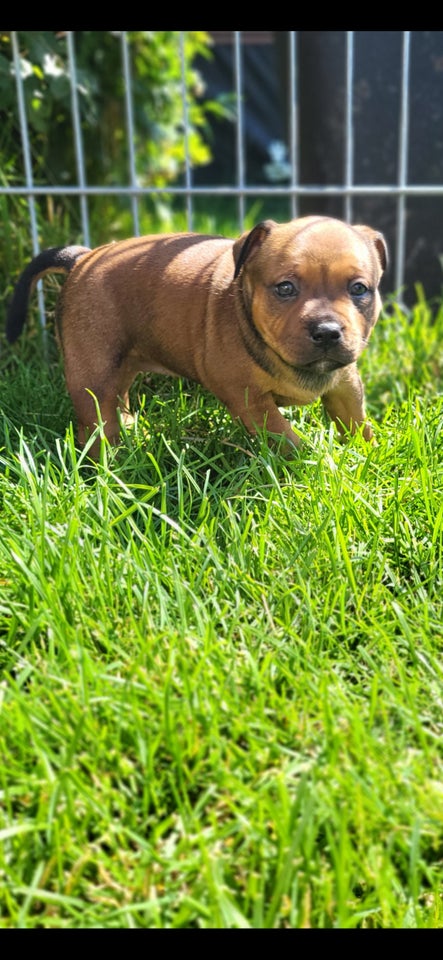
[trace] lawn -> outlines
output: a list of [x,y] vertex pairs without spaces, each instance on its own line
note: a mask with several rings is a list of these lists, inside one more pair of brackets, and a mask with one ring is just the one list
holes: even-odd
[[304,446],[288,458],[264,436],[250,439],[213,398],[192,384],[159,377],[134,385],[135,427],[115,450],[103,443],[101,461],[94,467],[76,448],[72,411],[57,353],[29,331],[13,349],[1,344],[0,365],[0,928],[443,928],[443,391],[443,304],[428,304],[418,287],[416,306],[408,312],[389,299],[360,365],[377,443],[369,446],[359,434],[342,444],[319,406],[286,412],[304,434]]

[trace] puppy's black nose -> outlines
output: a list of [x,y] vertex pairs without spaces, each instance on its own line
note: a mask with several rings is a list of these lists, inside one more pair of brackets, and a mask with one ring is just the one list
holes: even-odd
[[328,319],[311,321],[309,325],[309,334],[314,344],[326,349],[338,344],[342,337],[342,332],[340,324],[336,320]]

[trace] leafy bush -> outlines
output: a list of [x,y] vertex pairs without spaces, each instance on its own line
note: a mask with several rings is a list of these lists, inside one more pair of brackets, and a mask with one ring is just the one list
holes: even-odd
[[[184,167],[185,155],[181,52],[178,31],[137,31],[128,33],[130,48],[137,176],[142,185],[164,186],[177,179]],[[84,149],[86,179],[89,184],[118,184],[127,181],[129,165],[126,125],[124,76],[122,70],[121,33],[116,31],[79,31],[74,34],[76,69],[76,84]],[[71,105],[70,66],[65,32],[20,31],[18,35],[27,121],[31,139],[33,174],[35,182],[70,184],[77,181]],[[209,35],[202,31],[189,31],[184,35],[183,54],[187,97],[188,153],[192,165],[206,164],[212,158],[207,140],[209,113],[223,111],[221,104],[204,100],[204,81],[193,65],[197,56],[206,58],[211,55]],[[0,36],[0,92],[1,110],[0,161],[3,169],[12,162],[14,180],[22,177],[21,143],[11,39],[9,34],[3,32]]]

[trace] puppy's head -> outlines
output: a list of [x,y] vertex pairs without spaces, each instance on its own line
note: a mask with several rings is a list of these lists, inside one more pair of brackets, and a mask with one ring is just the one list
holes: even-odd
[[258,336],[284,363],[307,376],[321,376],[356,361],[366,344],[381,309],[379,282],[387,264],[387,247],[382,234],[365,225],[352,226],[334,218],[311,216],[280,225],[268,219],[242,235],[233,245],[235,273],[246,313]]

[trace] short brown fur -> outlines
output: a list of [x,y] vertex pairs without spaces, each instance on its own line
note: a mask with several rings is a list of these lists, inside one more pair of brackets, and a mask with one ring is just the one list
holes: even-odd
[[[119,409],[125,419],[130,417],[128,391],[137,373],[147,371],[185,377],[200,383],[225,404],[234,418],[240,418],[252,434],[260,427],[298,444],[300,440],[278,407],[307,404],[319,397],[341,433],[362,427],[367,440],[373,435],[366,417],[363,388],[356,364],[381,310],[379,283],[388,259],[384,236],[366,225],[351,226],[329,217],[305,217],[281,224],[266,220],[234,240],[189,233],[145,236],[112,243],[90,251],[86,248],[54,248],[34,259],[19,279],[7,319],[7,338],[12,342],[22,329],[27,301],[38,278],[56,270],[67,273],[57,308],[57,335],[63,353],[66,381],[78,422],[78,439],[83,445],[97,423],[96,408],[92,394],[97,398],[107,438],[115,444],[119,436]],[[99,439],[90,452],[98,456]]]

